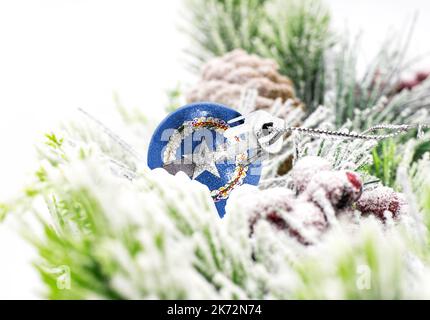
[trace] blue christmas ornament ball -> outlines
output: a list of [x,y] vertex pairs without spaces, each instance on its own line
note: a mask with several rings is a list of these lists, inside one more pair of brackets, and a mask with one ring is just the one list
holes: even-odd
[[[250,151],[235,155],[229,159],[218,159],[216,155],[220,153],[221,147],[226,145],[227,141],[223,134],[230,126],[227,122],[242,115],[238,112],[220,104],[205,102],[186,105],[169,114],[156,129],[149,144],[147,164],[151,169],[158,168],[164,168],[172,173],[179,170],[185,172],[192,178],[207,186],[211,192],[212,198],[220,217],[225,216],[225,206],[231,191],[243,184],[257,185],[260,179],[261,163],[257,162],[249,164],[244,162],[250,155]],[[214,161],[202,161],[208,157]],[[244,137],[234,137],[239,140]],[[242,122],[233,124],[237,125]]]

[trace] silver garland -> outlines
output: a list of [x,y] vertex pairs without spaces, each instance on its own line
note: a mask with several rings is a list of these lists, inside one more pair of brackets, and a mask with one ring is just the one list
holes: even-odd
[[[306,134],[317,137],[326,136],[330,136],[349,139],[376,140],[382,140],[395,137],[410,130],[414,129],[418,129],[418,136],[422,135],[422,129],[428,129],[430,125],[426,124],[417,124],[409,125],[405,124],[399,125],[380,124],[372,127],[366,130],[361,133],[347,132],[327,130],[316,128],[295,127],[291,127],[283,128],[273,127],[269,129],[269,133],[274,133],[274,136],[278,136],[278,134],[283,134],[291,132],[298,132]],[[368,134],[378,130],[391,130],[395,132],[385,134]]]

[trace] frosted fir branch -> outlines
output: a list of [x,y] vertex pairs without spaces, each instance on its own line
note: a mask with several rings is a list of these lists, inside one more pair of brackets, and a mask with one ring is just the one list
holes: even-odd
[[[67,245],[67,254],[84,255],[81,248],[75,246],[88,237],[97,239],[94,244],[98,249],[88,256],[96,261],[100,258],[97,253],[103,254],[104,259],[115,259],[109,263],[117,266],[113,275],[106,275],[106,282],[99,285],[109,285],[110,294],[94,288],[91,293],[104,298],[193,298],[193,294],[208,298],[245,298],[257,293],[247,287],[257,287],[248,273],[252,273],[252,256],[249,243],[243,241],[239,242],[227,234],[222,229],[206,188],[184,176],[173,177],[162,171],[150,173],[145,168],[133,182],[107,175],[102,165],[97,161],[80,160],[71,158],[70,162],[62,170],[59,176],[55,166],[48,169],[47,177],[51,180],[50,193],[56,193],[56,202],[62,204],[52,206],[51,212],[58,222],[54,231],[58,236],[48,239],[48,243],[38,242],[41,250],[43,246],[54,247],[56,241]],[[189,266],[179,274],[195,273],[198,279],[205,279],[206,287],[198,288],[197,284],[190,284],[193,278],[193,274],[185,280],[179,277],[188,284],[177,284],[178,265],[172,261],[178,258],[171,252],[177,252],[178,256],[188,257],[193,266]],[[157,258],[158,251],[148,249],[155,245],[149,234],[153,235],[155,241],[164,241],[169,249],[165,258]],[[128,240],[135,244],[130,249],[136,250],[142,245],[145,249],[145,255],[137,261],[127,247]],[[169,239],[162,240],[164,236],[169,237],[180,247],[188,246],[181,240],[191,243],[195,257],[190,252],[186,253],[169,243]],[[58,253],[47,251],[44,264],[53,265],[59,262],[54,259]],[[89,290],[90,283],[84,283],[82,288],[78,288],[72,293],[78,297],[87,297],[84,290]],[[50,296],[64,299],[63,292],[52,286]],[[71,267],[80,276],[84,276],[77,260]],[[159,283],[145,283],[146,279],[167,279]],[[200,195],[190,191],[197,186],[204,193]],[[158,269],[161,278],[154,274],[150,275]],[[170,275],[167,267],[176,269]],[[138,236],[147,234],[148,241]],[[206,297],[204,292],[216,290]],[[50,277],[47,273],[41,269],[43,276]],[[247,229],[247,222],[240,227]],[[139,263],[151,262],[140,267]],[[152,263],[160,263],[152,269]],[[149,277],[139,278],[143,273]],[[170,288],[163,289],[163,283]],[[46,228],[51,224],[46,220]],[[124,239],[121,235],[130,234]],[[112,244],[104,245],[105,240]],[[83,213],[86,219],[80,219]],[[234,243],[243,243],[235,247]],[[142,231],[136,234],[133,230]]]
[[[324,298],[373,299],[400,297],[417,297],[428,296],[430,292],[423,286],[419,286],[416,281],[423,281],[429,277],[429,269],[417,256],[418,252],[411,252],[401,228],[392,225],[387,233],[378,222],[371,218],[358,220],[358,225],[350,225],[340,221],[339,227],[331,230],[314,248],[303,249],[299,252],[294,244],[280,232],[273,231],[268,223],[263,221],[256,226],[256,256],[262,255],[262,259],[271,271],[270,297],[283,298],[293,297],[298,298]],[[242,203],[238,208],[244,208],[243,203],[247,203],[251,206],[258,201],[258,197],[267,197],[269,193],[258,192],[253,194],[253,201],[244,201],[248,192],[239,190],[232,195],[233,203]],[[366,281],[366,272],[370,272],[368,286],[358,280]],[[398,285],[394,290],[390,282],[395,280]],[[421,264],[419,269],[411,268],[411,264]],[[283,276],[283,286],[275,281]],[[290,267],[281,262],[285,260],[289,261]],[[388,260],[395,264],[386,265]],[[414,288],[410,292],[407,288]],[[333,284],[337,290],[333,290]]]
[[[137,166],[135,177],[132,181],[109,174],[109,161],[99,155],[104,152],[88,143],[86,157],[82,158],[79,151],[81,146],[65,147],[65,138],[62,147],[67,159],[59,164],[45,163],[42,177],[45,182],[39,189],[39,194],[49,204],[53,220],[39,216],[46,233],[31,238],[41,254],[37,266],[47,286],[47,296],[51,298],[105,298],[109,299],[188,298],[226,299],[237,298],[283,298],[338,297],[342,298],[361,297],[391,297],[386,288],[392,288],[392,281],[406,278],[402,258],[408,250],[401,234],[396,235],[395,240],[399,247],[394,246],[391,239],[385,239],[383,228],[379,226],[369,233],[371,238],[364,237],[357,231],[349,232],[350,225],[333,228],[319,241],[314,240],[315,246],[307,248],[286,233],[280,232],[264,221],[259,222],[250,237],[250,212],[244,204],[252,205],[252,201],[244,201],[244,197],[257,201],[266,197],[274,190],[259,191],[256,187],[244,186],[233,192],[229,201],[225,219],[219,220],[207,188],[183,175],[172,176],[161,170],[150,171],[146,166]],[[354,286],[357,277],[355,268],[359,266],[369,247],[378,245],[379,237],[384,237],[385,245],[376,251],[378,259],[389,265],[390,284],[377,275],[371,291],[361,291]],[[50,273],[50,267],[67,264],[72,270],[72,290],[57,289],[55,274]],[[425,292],[417,293],[402,288],[395,294],[399,297],[425,297]],[[420,284],[428,273],[425,265],[424,270],[413,282],[420,291],[425,289]],[[310,231],[301,226],[302,221],[287,220],[305,235]],[[347,274],[333,272],[345,264],[354,266]],[[334,293],[326,287],[325,281],[334,281],[340,290]],[[381,265],[370,265],[372,272],[379,272]],[[317,264],[323,264],[322,272],[315,272]],[[323,210],[330,212],[330,205]]]
[[[85,115],[86,111],[80,113],[77,111],[74,118],[58,127],[55,133],[48,135],[45,141],[37,146],[38,153],[40,159],[46,159],[53,164],[60,164],[68,161],[67,154],[76,155],[83,159],[96,154],[103,163],[109,163],[110,167],[107,171],[112,172],[120,176],[124,176],[131,179],[135,174],[137,169],[144,161],[143,155],[146,151],[150,136],[154,123],[144,125],[140,123],[137,132],[132,124],[126,118],[122,124],[127,124],[127,130],[121,130],[121,135],[118,135],[111,129],[97,118],[92,115]],[[56,138],[60,143],[54,142]],[[45,144],[49,147],[45,149]],[[126,138],[121,137],[122,134]],[[139,148],[139,152],[135,151]]]
[[188,11],[185,15],[189,17],[187,26],[183,29],[188,33],[194,44],[194,48],[187,53],[193,58],[192,65],[197,66],[203,62],[206,62],[210,57],[222,55],[237,48],[241,48],[249,52],[254,52],[254,43],[256,38],[260,36],[261,26],[264,22],[266,18],[265,7],[266,0],[211,0],[207,1],[197,0],[186,0]]
[[411,221],[410,225],[409,233],[415,237],[417,242],[422,245],[426,245],[426,235],[427,231],[425,226],[423,222],[423,218],[422,213],[418,205],[416,196],[413,191],[412,186],[409,180],[408,171],[407,167],[399,166],[397,175],[398,183],[402,187],[402,191],[406,198],[408,205],[408,217]]
[[[399,168],[399,173],[397,178],[397,182],[405,191],[410,201],[412,201],[410,209],[413,213],[412,217],[414,218],[410,228],[412,234],[426,237],[425,244],[430,240],[430,180],[428,174],[430,167],[430,153],[428,152],[423,155],[420,159],[414,162],[414,154],[416,151],[416,141],[411,140],[406,146],[405,151],[405,156]],[[425,135],[428,138],[430,134]],[[417,229],[417,233],[413,230]]]
[[[192,239],[181,235],[181,229],[176,229],[174,222],[165,216],[170,202],[159,202],[152,192],[142,193],[129,182],[106,174],[99,164],[79,162],[70,164],[64,171],[64,176],[55,181],[54,192],[64,208],[60,212],[57,205],[52,213],[63,221],[60,226],[62,232],[44,244],[38,245],[52,245],[58,240],[68,245],[69,254],[85,254],[79,243],[89,237],[94,239],[95,243],[87,250],[96,250],[88,255],[88,259],[97,261],[101,253],[110,264],[115,265],[115,273],[111,279],[107,270],[108,283],[98,283],[102,285],[109,285],[113,296],[128,298],[156,297],[161,298],[183,298],[191,296],[184,293],[185,283],[195,280],[195,284],[200,282],[202,286],[198,292],[204,296],[204,292],[211,292],[210,285],[204,285],[203,277],[193,270],[191,257]],[[84,276],[78,264],[84,261],[67,261],[79,276]],[[61,263],[54,260],[56,252],[43,256],[50,264]],[[186,279],[177,276],[177,268],[182,269],[181,265],[185,267],[180,274],[189,274]],[[61,297],[62,292],[52,287],[51,295]],[[78,218],[81,212],[86,214],[89,224]],[[82,289],[90,290],[92,283],[82,284]],[[180,192],[181,199],[187,202],[190,198]],[[101,297],[109,298],[108,293],[98,292],[94,289]],[[210,197],[198,196],[194,199],[210,199]],[[193,205],[202,208],[200,204],[193,199]],[[151,236],[142,230],[151,230]],[[85,294],[85,291],[80,293],[76,289],[75,294]],[[69,215],[77,215],[78,221]],[[64,217],[63,211],[68,213],[68,217]],[[140,248],[145,248],[143,256]],[[168,271],[172,266],[176,271]],[[216,218],[216,212],[210,211]],[[60,186],[68,185],[69,189]],[[202,189],[207,195],[209,191]],[[143,273],[148,276],[140,277]],[[88,235],[88,228],[92,231]],[[114,196],[117,200],[112,202]],[[200,210],[199,214],[205,211]]]
[[[99,127],[90,121],[84,120],[81,122],[71,122],[58,130],[59,134],[63,136],[66,142],[66,146],[71,149],[76,150],[81,149],[84,154],[94,152],[100,156],[113,159],[134,171],[137,167],[139,160],[133,157],[110,137],[103,132]],[[91,151],[92,149],[96,151]]]
[[[287,185],[288,178],[282,179],[275,179],[279,175],[279,169],[283,163],[289,159],[293,158],[293,163],[302,157],[312,155],[327,158],[333,165],[335,169],[343,169],[358,170],[363,167],[372,163],[372,158],[371,151],[378,142],[371,140],[367,141],[357,140],[347,140],[329,136],[319,135],[313,137],[312,135],[297,133],[293,133],[285,139],[283,147],[278,155],[272,157],[264,163],[263,178],[263,186],[272,185],[277,181],[283,185]],[[298,118],[294,117],[290,118],[291,123],[298,123],[303,122],[300,126],[308,128],[312,127],[329,130],[333,130],[334,126],[331,121],[333,115],[330,109],[324,107],[320,107],[305,120],[303,121],[299,114],[294,114]],[[346,123],[341,131],[344,132],[349,132],[350,123]]]
[[[347,39],[341,40],[330,53],[327,57],[327,68],[331,71],[327,75],[327,83],[324,103],[335,110],[336,120],[336,126],[341,126],[348,118],[354,122],[354,129],[363,130],[373,124],[384,122],[373,117],[366,117],[365,114],[369,114],[370,107],[374,116],[381,116],[373,106],[380,104],[383,99],[388,101],[397,96],[397,86],[403,73],[410,68],[410,64],[405,59],[410,39],[413,33],[415,23],[411,22],[405,35],[396,35],[387,39],[383,44],[379,52],[367,67],[363,76],[359,75],[357,71],[357,62],[360,50],[360,41],[359,37],[351,41]],[[389,112],[392,117],[398,114]],[[363,117],[358,116],[362,112]],[[387,119],[387,123],[392,123]]]
[[396,124],[405,123],[409,124],[424,123],[428,123],[429,119],[430,97],[429,93],[430,87],[430,81],[424,81],[423,83],[410,91],[405,90],[393,97],[380,112],[371,115],[375,117],[372,119],[373,123],[387,123]]
[[[328,29],[330,19],[327,9],[317,0],[298,1],[294,0],[283,1],[267,0],[212,0],[208,1],[192,0],[189,3],[189,25],[186,29],[195,46],[187,52],[193,59],[192,67],[198,70],[199,65],[214,56],[220,56],[240,47],[249,53],[256,53],[264,57],[273,59],[278,63],[281,73],[293,79],[297,95],[307,106],[310,113],[319,105],[323,102],[325,65],[324,58],[325,51],[331,44],[330,39],[331,35]],[[303,52],[308,53],[304,59]]]
[[[319,1],[308,0],[304,1],[296,1],[276,1],[272,6],[268,6],[267,30],[257,42],[257,52],[262,55],[273,59],[279,63],[281,73],[289,76],[294,82],[297,96],[304,102],[309,112],[314,111],[323,101],[325,89],[325,74],[326,68],[325,55],[332,44],[332,35],[329,30],[330,14],[324,5]],[[302,53],[307,52],[306,58]]]
[[[402,240],[401,232],[394,230],[388,233],[382,232],[380,225],[370,219],[362,222],[359,229],[354,230],[342,228],[328,235],[326,240],[317,250],[313,250],[301,263],[298,267],[303,278],[303,283],[295,290],[298,297],[328,298],[367,299],[379,299],[383,297],[387,299],[424,296],[430,293],[422,287],[416,287],[415,281],[428,279],[429,268],[425,267],[421,272],[411,271],[417,274],[415,279],[411,282],[410,258],[411,254],[406,244]],[[333,268],[333,265],[342,266],[351,266],[339,269]],[[385,263],[388,261],[396,261],[395,266]],[[324,274],[324,277],[317,277],[316,274]],[[313,283],[307,283],[308,279],[313,279]],[[372,278],[366,280],[366,274]],[[415,288],[409,292],[406,288]],[[352,232],[352,236],[346,233]],[[394,287],[392,281],[396,281]]]
[[[344,140],[337,138],[337,139],[322,136],[307,142],[302,142],[298,144],[298,158],[311,155],[320,156],[329,160],[335,169],[347,169],[356,171],[363,166],[372,163],[371,155],[371,151],[378,142],[371,140],[367,141],[357,140]],[[298,141],[304,141],[301,136]],[[349,132],[346,128],[342,132]]]

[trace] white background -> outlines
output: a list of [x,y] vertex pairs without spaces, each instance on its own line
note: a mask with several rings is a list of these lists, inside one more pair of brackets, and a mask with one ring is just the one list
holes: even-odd
[[[177,27],[184,19],[179,10],[181,5],[181,0],[144,1],[130,0],[0,0],[0,200],[14,194],[28,179],[34,160],[34,143],[41,140],[42,134],[57,126],[59,121],[65,119],[79,107],[83,107],[105,120],[113,106],[112,93],[117,92],[126,106],[142,108],[149,111],[160,109],[165,102],[165,89],[174,88],[179,79],[189,83],[193,78],[187,73],[182,51],[188,44],[186,37],[179,32]],[[413,56],[430,51],[429,31],[430,27],[430,1],[408,0],[404,1],[388,0],[330,0],[326,1],[332,9],[335,29],[342,30],[347,26],[351,34],[363,31],[363,61],[370,59],[377,48],[391,31],[405,32],[405,27],[417,11],[419,18],[409,54]],[[13,225],[13,219],[9,218],[0,227],[0,298],[36,298],[41,283],[30,264],[35,255],[32,249],[18,237]],[[430,59],[422,62],[423,68],[430,69]]]

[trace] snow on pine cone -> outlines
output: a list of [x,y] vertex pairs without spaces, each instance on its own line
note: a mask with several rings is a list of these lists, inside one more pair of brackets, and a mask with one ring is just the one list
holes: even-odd
[[401,193],[395,192],[392,188],[381,186],[371,190],[364,192],[356,204],[356,208],[360,211],[363,216],[373,215],[383,221],[387,220],[387,215],[394,219],[398,218],[401,213],[405,208],[406,204],[404,197]]
[[351,171],[342,170],[338,171],[321,171],[315,174],[309,182],[305,190],[302,195],[306,200],[311,201],[322,207],[322,202],[321,200],[327,199],[334,209],[344,209],[352,204],[359,199],[362,193],[362,182],[358,174]]
[[300,102],[296,100],[292,81],[288,78],[278,73],[278,66],[274,60],[262,58],[256,55],[250,55],[240,48],[228,53],[221,57],[214,58],[204,65],[202,69],[201,80],[187,95],[187,102],[193,102],[208,101],[221,103],[234,108],[238,108],[242,92],[246,89],[256,89],[258,92],[255,109],[266,109],[272,107],[275,99],[279,98],[284,102],[288,99],[292,99],[296,102],[292,104],[298,106]]
[[291,190],[284,188],[274,188],[260,191],[257,196],[251,196],[245,201],[250,217],[250,236],[252,236],[256,226],[259,222],[264,221],[268,222],[274,229],[281,232],[285,232],[291,237],[295,239],[302,244],[307,245],[312,244],[328,227],[324,214],[317,206],[310,202],[297,198]]

